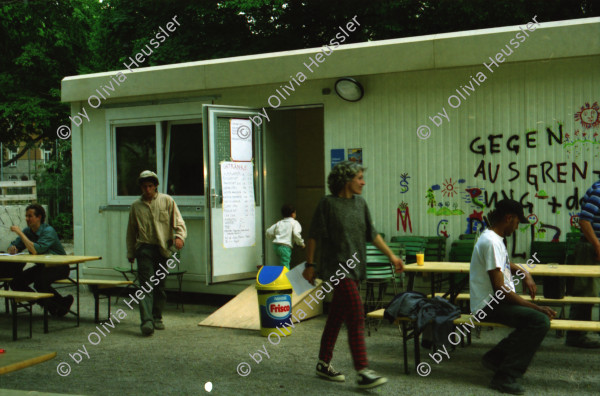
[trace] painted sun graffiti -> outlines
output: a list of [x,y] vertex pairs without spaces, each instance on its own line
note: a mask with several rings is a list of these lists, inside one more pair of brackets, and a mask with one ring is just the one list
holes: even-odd
[[580,111],[576,112],[574,116],[575,121],[580,121],[583,128],[588,129],[595,127],[600,125],[600,106],[598,102],[594,102],[590,107],[590,103],[585,103],[585,105],[581,107]]
[[452,198],[455,194],[459,194],[458,193],[455,188],[455,186],[456,182],[453,182],[451,177],[448,181],[446,178],[443,184],[444,188],[442,191],[444,197],[450,197]]

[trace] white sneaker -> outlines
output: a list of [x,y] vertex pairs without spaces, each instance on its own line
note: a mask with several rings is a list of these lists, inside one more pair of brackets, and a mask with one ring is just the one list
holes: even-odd
[[374,371],[366,368],[359,371],[358,374],[359,378],[358,383],[358,387],[364,389],[376,387],[387,383],[388,379],[379,375]]

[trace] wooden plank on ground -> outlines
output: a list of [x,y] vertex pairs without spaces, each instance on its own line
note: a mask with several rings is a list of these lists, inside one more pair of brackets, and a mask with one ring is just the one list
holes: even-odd
[[4,374],[28,367],[51,359],[55,357],[57,353],[55,352],[51,352],[31,350],[21,350],[8,348],[4,353],[0,354],[0,375]]
[[21,396],[82,396],[84,395],[79,395],[59,393],[52,393],[33,391],[28,391],[9,389],[0,389],[0,395]]
[[[205,326],[260,330],[260,324],[257,292],[254,284],[249,286],[234,298],[197,325],[201,326]],[[320,290],[322,280],[317,280],[315,288],[306,292],[299,296],[292,292],[292,313],[296,314],[300,308],[306,315],[305,320],[323,313],[323,305],[321,301],[315,297],[313,298],[320,303],[317,305],[311,298],[317,290]],[[300,318],[296,315],[299,321]]]

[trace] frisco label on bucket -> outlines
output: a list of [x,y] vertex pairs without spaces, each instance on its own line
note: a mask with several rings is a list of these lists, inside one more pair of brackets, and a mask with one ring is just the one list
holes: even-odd
[[290,314],[291,308],[291,299],[289,295],[276,295],[268,298],[266,303],[268,316],[276,320],[284,320],[288,318]]

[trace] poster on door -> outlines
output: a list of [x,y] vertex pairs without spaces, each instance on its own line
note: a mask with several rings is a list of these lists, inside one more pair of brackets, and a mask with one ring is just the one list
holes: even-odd
[[255,209],[254,189],[253,180],[253,164],[249,162],[221,162],[221,172],[223,203],[223,242],[224,248],[232,248],[253,246],[256,242]]
[[247,162],[252,160],[252,122],[248,119],[230,119],[230,134],[231,156],[232,161],[236,161]]

